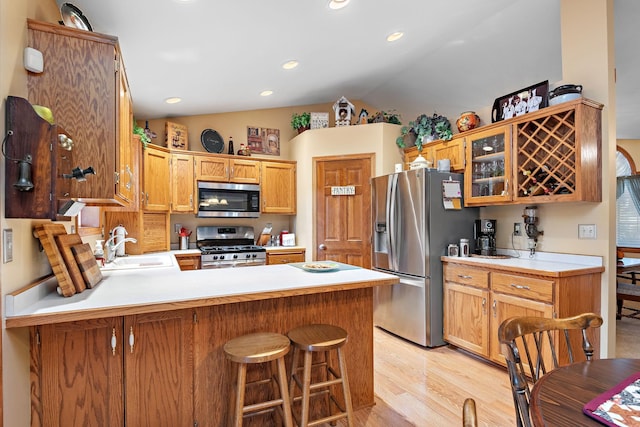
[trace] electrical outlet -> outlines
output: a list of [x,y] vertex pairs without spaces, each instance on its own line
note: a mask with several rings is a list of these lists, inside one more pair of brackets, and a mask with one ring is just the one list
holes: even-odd
[[515,222],[514,224],[513,235],[516,236],[521,236],[521,223]]
[[578,237],[580,239],[596,239],[596,225],[594,224],[579,224]]
[[179,233],[182,227],[182,225],[178,223],[174,224],[174,229],[175,233]]

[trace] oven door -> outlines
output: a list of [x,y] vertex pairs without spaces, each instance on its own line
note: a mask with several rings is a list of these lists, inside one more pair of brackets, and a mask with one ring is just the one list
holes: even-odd
[[202,182],[198,181],[198,217],[212,218],[227,217],[256,218],[260,217],[260,185]]
[[202,256],[201,261],[201,269],[228,268],[238,267],[255,266],[266,265],[266,259],[235,260],[211,260],[206,256]]

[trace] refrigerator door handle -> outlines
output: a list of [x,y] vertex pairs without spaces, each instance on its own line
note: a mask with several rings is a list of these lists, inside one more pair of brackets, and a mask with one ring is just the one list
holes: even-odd
[[391,270],[397,271],[399,266],[396,255],[396,246],[397,242],[396,229],[396,218],[397,214],[396,209],[397,205],[396,200],[398,173],[390,176],[387,198],[387,206],[386,206],[388,230],[387,234],[388,242],[389,262]]

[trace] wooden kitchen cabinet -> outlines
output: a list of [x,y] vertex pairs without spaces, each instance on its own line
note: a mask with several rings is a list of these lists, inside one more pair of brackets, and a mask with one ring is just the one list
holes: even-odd
[[[425,159],[432,162],[432,167],[436,169],[438,160],[449,159],[451,166],[451,171],[456,172],[464,172],[465,166],[465,151],[464,138],[458,134],[448,141],[438,140],[423,145],[422,154]],[[404,160],[406,166],[418,157],[419,154],[416,146],[405,148],[404,153]]]
[[[449,343],[465,349],[491,361],[507,365],[501,353],[497,332],[501,323],[508,318],[517,316],[554,317],[567,317],[586,312],[600,313],[600,270],[588,269],[556,274],[552,273],[516,270],[503,267],[480,266],[446,261],[444,265],[444,339]],[[589,331],[591,342],[597,346],[599,342],[599,329]],[[568,362],[568,354],[565,348],[561,348],[559,357],[561,365]],[[579,346],[581,338],[579,333],[570,338]]]
[[128,233],[127,237],[131,237],[137,239],[136,243],[130,242],[126,242],[126,253],[132,255],[136,255],[153,252],[164,252],[170,250],[170,216],[168,212],[157,212],[141,211],[135,212],[105,211],[105,230],[110,230],[119,225],[124,225]]
[[171,185],[171,213],[195,213],[195,187],[196,183],[195,179],[194,160],[193,155],[189,154],[183,154],[171,153],[171,177],[170,181]]
[[[118,178],[122,176],[121,169],[125,169],[127,154],[119,152],[122,135],[131,135],[124,128],[129,128],[129,124],[120,122],[131,111],[119,111],[127,106],[127,94],[120,98],[119,91],[127,88],[117,37],[81,30],[56,24],[27,20],[29,46],[42,52],[46,71],[39,73],[27,73],[28,98],[30,103],[50,107],[56,123],[72,135],[74,140],[73,153],[74,166],[84,170],[90,166],[95,170],[95,175],[86,175],[86,181],[72,180],[70,196],[77,200],[96,205],[125,205],[129,202],[127,189],[118,185]],[[59,171],[69,174],[70,170]],[[123,180],[124,186],[129,180]]]
[[234,156],[216,155],[195,155],[196,180],[204,181],[227,182],[253,184],[260,184],[260,161],[256,160],[251,160]]
[[201,268],[201,254],[174,254],[177,261],[181,271],[192,270],[196,270]]
[[296,162],[281,162],[261,161],[261,196],[262,202],[261,212],[275,214],[295,214],[297,209],[296,192]]
[[118,112],[119,116],[118,125],[119,139],[118,144],[118,155],[116,161],[116,194],[123,202],[126,207],[133,208],[139,207],[138,196],[139,181],[141,176],[139,168],[139,162],[133,144],[135,143],[140,144],[139,139],[136,141],[133,137],[133,106],[128,83],[121,54],[118,49],[119,66],[118,67],[119,91]]
[[31,426],[74,426],[173,425],[193,425],[193,309],[172,311],[44,325],[31,328],[32,373],[31,388],[40,395],[41,405],[33,406]]
[[581,98],[466,132],[465,206],[478,206],[508,204],[530,204],[583,201],[600,202],[602,198],[601,192],[602,170],[601,141],[602,137],[601,116],[603,105],[585,98]]
[[169,152],[166,148],[148,144],[143,153],[143,166],[144,170],[142,200],[142,209],[149,211],[170,211],[171,192],[170,179],[170,156]]
[[271,248],[267,249],[267,265],[280,264],[285,264],[305,261],[305,254],[306,250],[303,248],[288,248],[278,248],[277,249]]

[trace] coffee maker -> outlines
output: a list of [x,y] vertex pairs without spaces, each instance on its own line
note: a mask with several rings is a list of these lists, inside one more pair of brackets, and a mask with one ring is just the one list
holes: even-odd
[[488,219],[479,219],[475,220],[474,227],[475,251],[476,254],[486,256],[497,256],[495,235],[496,231],[496,220]]

